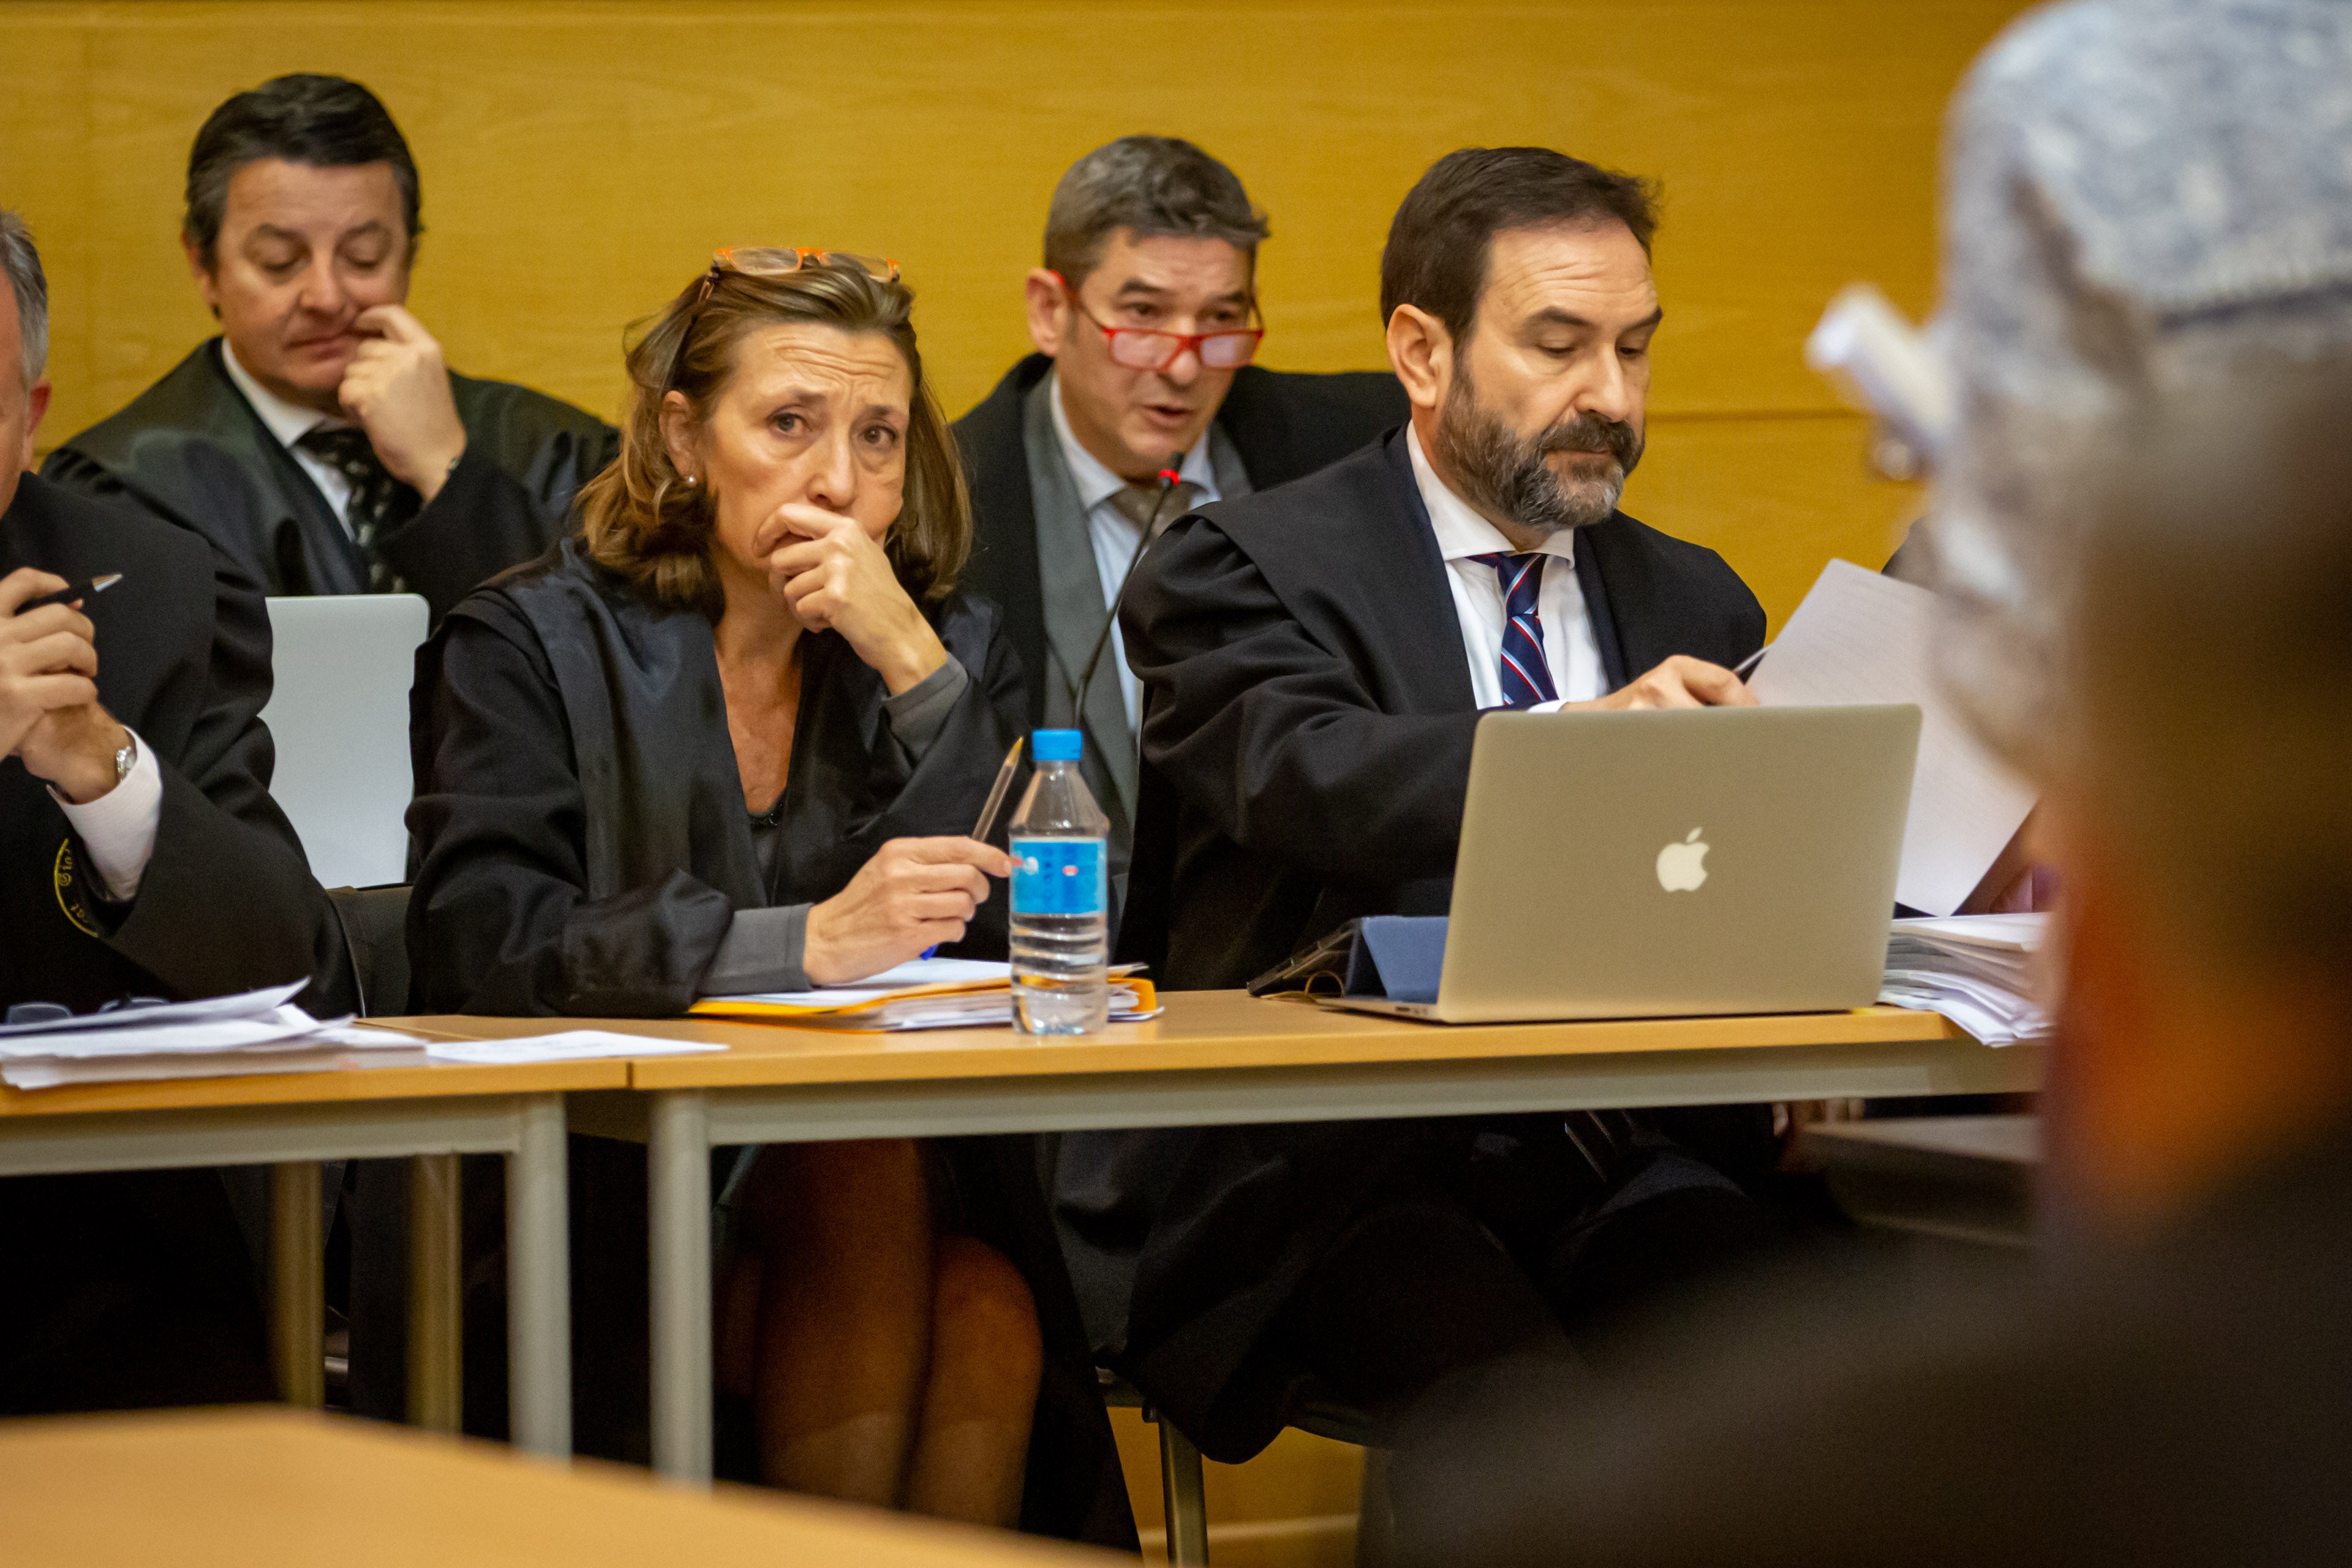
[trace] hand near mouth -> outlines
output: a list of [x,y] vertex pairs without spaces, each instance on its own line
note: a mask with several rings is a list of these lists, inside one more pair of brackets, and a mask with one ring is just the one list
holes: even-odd
[[382,305],[362,311],[352,327],[359,342],[345,372],[337,395],[344,411],[364,429],[379,459],[394,477],[414,487],[428,503],[436,497],[467,445],[467,435],[457,415],[440,345],[413,315],[398,305]]

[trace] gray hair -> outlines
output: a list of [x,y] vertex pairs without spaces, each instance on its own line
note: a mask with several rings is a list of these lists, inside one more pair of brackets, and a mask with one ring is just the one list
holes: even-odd
[[48,344],[47,286],[38,253],[29,231],[16,213],[0,209],[0,268],[5,268],[15,300],[19,321],[22,380],[28,390],[40,380],[46,367]]
[[1109,237],[1120,228],[1131,229],[1139,239],[1163,237],[1205,237],[1222,240],[1242,248],[1254,261],[1257,245],[1271,234],[1266,215],[1254,207],[1239,178],[1225,165],[1186,140],[1166,137],[1130,134],[1086,154],[1064,174],[1049,204],[1045,239],[1045,264],[1076,289],[1095,268]]
[[[2150,428],[2173,428],[2201,386],[2249,384],[2352,347],[2352,7],[2271,0],[2078,0],[2029,16],[1986,52],[1956,98],[1948,135],[1943,207],[1945,297],[1938,326],[1958,395],[1959,426],[1939,462],[1930,536],[1944,610],[1943,672],[1990,740],[2029,770],[2043,771],[2068,731],[2063,650],[2082,593],[2089,521],[2102,512],[2101,460]],[[2239,455],[2200,446],[2206,460],[2227,467]],[[2219,530],[2236,521],[2226,505],[2209,520]]]

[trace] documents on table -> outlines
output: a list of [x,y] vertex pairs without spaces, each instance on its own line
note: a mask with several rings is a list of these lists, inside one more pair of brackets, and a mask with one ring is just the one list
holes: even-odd
[[[1011,965],[1002,963],[933,958],[912,961],[854,984],[789,993],[768,993],[705,998],[690,1006],[690,1015],[840,1029],[891,1031],[1011,1026],[1013,1017]],[[1113,966],[1109,993],[1110,1022],[1133,1022],[1157,1016],[1161,1010],[1152,984],[1134,974],[1141,965]]]
[[1899,902],[1934,916],[1949,915],[1963,902],[2005,849],[2034,804],[2034,791],[1978,743],[1933,674],[1929,640],[1936,595],[1926,589],[1833,559],[1782,630],[1749,686],[1759,702],[1771,707],[1909,703],[1921,708],[1922,726],[1896,893]]
[[1986,1046],[2002,1046],[2049,1035],[2049,1021],[2035,998],[2032,969],[2045,929],[2045,917],[2038,913],[1894,920],[1881,1002],[1937,1013],[1956,1023]]
[[603,1030],[573,1030],[522,1038],[429,1042],[425,1052],[434,1062],[480,1065],[517,1065],[596,1058],[643,1057],[723,1051],[723,1044],[649,1037]]
[[0,1024],[0,1081],[25,1089],[91,1083],[330,1070],[357,1067],[424,1064],[424,1041],[394,1032],[358,1026],[349,1018],[321,1022],[289,1000],[308,983],[296,982],[244,994],[189,1003],[135,1005],[89,1014]]

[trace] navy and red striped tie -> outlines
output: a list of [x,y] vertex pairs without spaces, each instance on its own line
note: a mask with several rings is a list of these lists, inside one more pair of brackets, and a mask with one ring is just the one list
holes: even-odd
[[1492,552],[1474,557],[1496,570],[1506,604],[1506,620],[1501,645],[1499,669],[1501,693],[1506,706],[1517,710],[1556,700],[1558,695],[1546,654],[1538,605],[1546,554]]

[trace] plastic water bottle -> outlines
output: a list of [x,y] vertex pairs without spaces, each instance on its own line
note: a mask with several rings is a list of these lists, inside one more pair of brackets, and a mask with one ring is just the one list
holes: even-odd
[[1101,1031],[1108,1017],[1107,943],[1108,888],[1106,846],[1108,822],[1094,801],[1079,770],[1082,735],[1075,730],[1037,730],[1031,744],[1036,769],[1010,828],[1009,847],[1014,865],[1011,888],[1010,940],[1016,1020],[1023,1032],[1042,1035],[1083,1035]]

